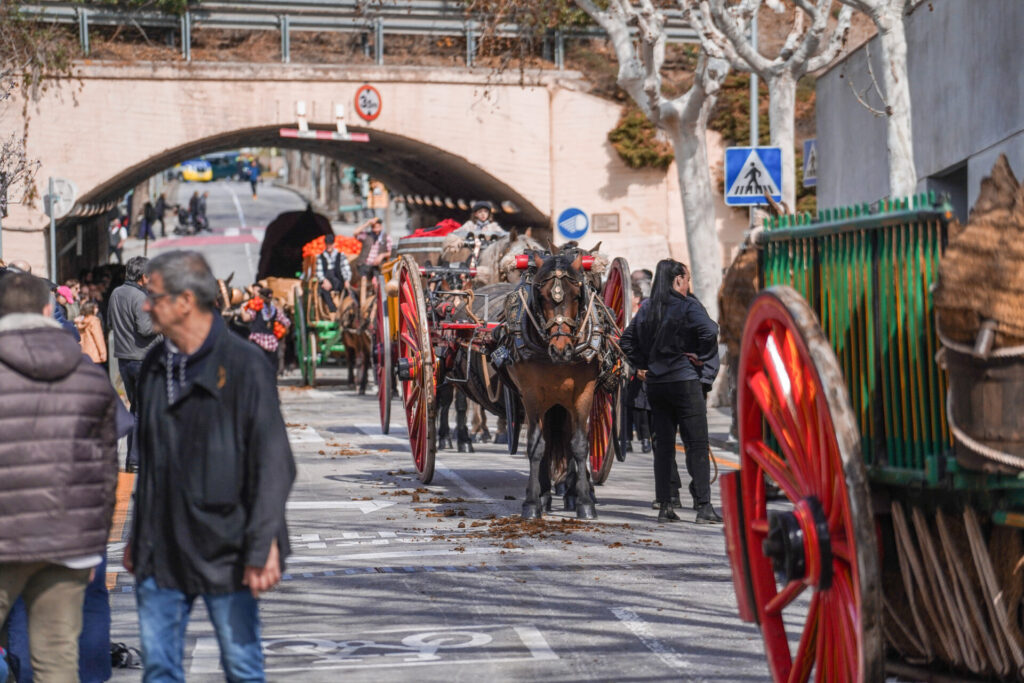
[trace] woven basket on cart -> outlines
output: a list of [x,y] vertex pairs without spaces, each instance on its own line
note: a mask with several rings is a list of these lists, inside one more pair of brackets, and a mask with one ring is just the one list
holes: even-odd
[[[999,156],[990,176],[983,180],[979,196],[966,227],[952,238],[941,263],[935,303],[939,334],[944,347],[938,359],[948,372],[950,388],[947,400],[947,418],[955,438],[957,459],[966,467],[994,472],[1010,473],[1024,470],[1024,341],[1024,186],[1019,185],[1004,155]],[[985,334],[995,335],[986,341]]]

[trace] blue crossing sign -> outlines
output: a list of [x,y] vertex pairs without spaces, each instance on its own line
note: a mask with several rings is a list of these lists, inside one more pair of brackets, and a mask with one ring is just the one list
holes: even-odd
[[816,139],[809,139],[804,141],[803,154],[803,187],[816,187],[818,158]]
[[725,200],[727,205],[735,206],[768,204],[763,194],[767,193],[775,201],[782,201],[782,160],[781,147],[732,147],[725,150]]
[[559,214],[556,224],[558,233],[563,237],[569,240],[577,240],[583,237],[587,233],[589,226],[589,220],[585,212],[577,208],[568,208]]

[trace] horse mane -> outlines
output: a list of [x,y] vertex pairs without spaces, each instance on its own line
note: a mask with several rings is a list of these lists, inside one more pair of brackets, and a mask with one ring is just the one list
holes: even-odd
[[477,280],[482,284],[495,284],[499,282],[507,282],[513,279],[509,276],[516,270],[514,257],[531,250],[544,251],[544,247],[530,236],[519,234],[514,241],[511,234],[502,237],[490,244],[480,252]]

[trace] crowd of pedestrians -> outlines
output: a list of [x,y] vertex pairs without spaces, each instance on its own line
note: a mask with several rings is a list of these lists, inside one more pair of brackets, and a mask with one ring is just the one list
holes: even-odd
[[[0,268],[0,414],[25,418],[0,420],[0,681],[19,681],[101,681],[109,679],[112,649],[105,561],[119,476],[118,439],[131,434],[126,468],[138,470],[134,512],[123,564],[135,577],[145,681],[184,680],[182,665],[185,630],[193,601],[202,596],[220,643],[225,671],[229,680],[263,680],[258,597],[279,582],[290,549],[284,511],[296,470],[280,409],[274,371],[259,346],[229,332],[215,305],[219,288],[204,258],[196,252],[174,251],[149,260],[136,256],[125,265],[98,269],[59,285],[34,276],[22,261]],[[116,392],[103,365],[107,358],[104,328],[112,330],[113,348],[131,411]]]

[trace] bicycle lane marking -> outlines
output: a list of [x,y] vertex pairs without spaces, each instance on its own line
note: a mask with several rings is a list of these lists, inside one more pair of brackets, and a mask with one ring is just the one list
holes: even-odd
[[[550,646],[541,631],[534,626],[506,624],[469,624],[460,626],[424,626],[301,634],[265,635],[262,639],[267,675],[327,670],[405,668],[422,666],[515,663],[559,660],[559,656]],[[215,637],[203,635],[196,639],[189,667],[189,675],[221,674],[219,648]],[[490,657],[487,653],[500,653],[506,656]],[[524,651],[522,655],[508,656],[514,651]]]
[[653,653],[666,665],[675,670],[681,671],[688,670],[692,665],[673,649],[659,640],[654,636],[648,623],[639,617],[633,610],[625,608],[611,608],[611,612],[637,637],[645,647]]

